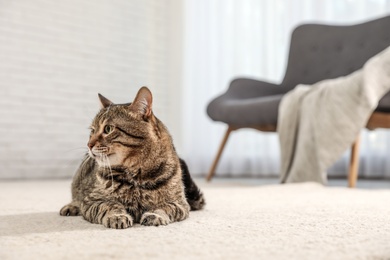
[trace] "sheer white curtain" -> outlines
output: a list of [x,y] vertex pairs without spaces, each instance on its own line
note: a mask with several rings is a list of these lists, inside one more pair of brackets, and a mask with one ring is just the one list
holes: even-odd
[[[181,154],[186,159],[194,174],[206,174],[214,158],[226,128],[224,124],[212,122],[206,115],[206,106],[210,100],[227,89],[229,83],[233,78],[245,76],[280,83],[284,74],[291,31],[300,23],[353,24],[376,18],[390,13],[390,0],[301,0],[297,1],[279,0],[267,0],[263,1],[253,0],[186,0],[184,20],[184,56],[183,103],[182,107],[183,127]],[[264,133],[253,130],[240,130],[232,134],[226,147],[217,170],[219,176],[233,175],[238,176],[278,176],[280,164],[280,153],[277,135],[273,133]],[[390,176],[390,161],[386,158],[390,151],[390,131],[377,131],[368,133],[364,131],[361,155],[362,157],[361,174],[369,176]],[[329,171],[334,174],[346,172],[348,152]]]

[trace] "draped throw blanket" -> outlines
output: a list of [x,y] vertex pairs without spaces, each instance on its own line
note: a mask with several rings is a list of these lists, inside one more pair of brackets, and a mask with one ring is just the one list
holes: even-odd
[[389,47],[366,62],[363,68],[347,76],[329,80],[325,80],[312,85],[299,85],[284,96],[279,107],[278,129],[281,151],[281,183],[313,181],[325,184],[327,180],[326,170],[340,157],[345,150],[351,146],[361,130],[366,124],[381,97],[385,95],[390,89],[390,47]]

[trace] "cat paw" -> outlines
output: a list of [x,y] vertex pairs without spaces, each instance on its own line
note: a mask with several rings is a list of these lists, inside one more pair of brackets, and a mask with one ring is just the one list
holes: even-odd
[[147,213],[144,213],[140,221],[141,225],[150,226],[155,226],[166,225],[170,223],[168,216],[162,216],[158,214],[149,212],[145,212]]
[[63,216],[76,216],[80,215],[80,208],[71,203],[70,203],[66,205],[60,210],[60,215]]
[[126,214],[111,214],[104,217],[102,223],[105,227],[115,229],[125,229],[131,227],[133,224],[133,219],[130,215]]

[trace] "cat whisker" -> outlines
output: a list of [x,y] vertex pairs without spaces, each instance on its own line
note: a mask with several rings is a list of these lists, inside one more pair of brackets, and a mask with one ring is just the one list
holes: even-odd
[[87,155],[83,161],[80,167],[81,170],[84,166],[91,158],[88,153]]
[[[112,181],[112,194],[114,191],[114,184],[113,175],[110,163],[109,164],[109,160],[108,163],[111,175]],[[108,156],[107,159],[108,161]]]
[[80,169],[84,169],[82,168],[87,164],[90,159],[92,159],[88,153],[87,153],[81,165],[80,164]]
[[78,147],[76,148],[69,149],[64,151],[66,152],[70,152],[78,150],[84,150],[84,151],[88,149],[89,148],[83,147]]
[[111,187],[111,191],[113,194],[114,190],[114,183],[112,170],[108,157],[105,153],[104,156],[104,158],[103,156],[105,162],[107,165],[107,167],[111,176],[112,183]]

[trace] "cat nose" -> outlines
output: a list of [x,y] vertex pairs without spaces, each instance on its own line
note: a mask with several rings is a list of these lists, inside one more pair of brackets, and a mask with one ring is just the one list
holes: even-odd
[[92,149],[94,145],[94,143],[90,142],[89,141],[87,145],[89,149]]

